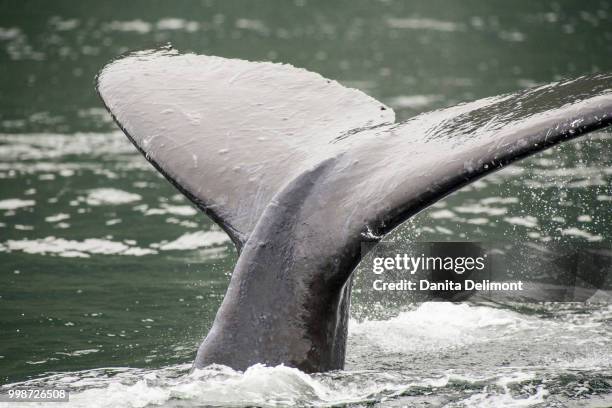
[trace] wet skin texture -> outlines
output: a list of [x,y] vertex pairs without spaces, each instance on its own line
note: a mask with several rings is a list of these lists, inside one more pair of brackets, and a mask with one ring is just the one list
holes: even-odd
[[211,329],[199,348],[194,367],[216,363],[242,370],[256,363],[291,365],[309,373],[344,368],[351,276],[361,257],[363,241],[376,242],[408,218],[457,189],[508,164],[559,143],[610,125],[612,121],[612,75],[600,74],[472,102],[423,114],[396,125],[394,111],[364,94],[310,72],[289,66],[179,53],[168,49],[133,53],[106,66],[98,77],[98,92],[110,112],[131,141],[162,174],[228,233],[240,253],[226,294]]

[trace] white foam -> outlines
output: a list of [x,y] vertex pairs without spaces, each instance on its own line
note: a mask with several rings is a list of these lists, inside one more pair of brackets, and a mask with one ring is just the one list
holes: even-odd
[[435,227],[436,231],[437,231],[443,234],[450,235],[454,234],[453,233],[453,231],[447,228],[441,226],[437,226]]
[[49,24],[53,27],[58,31],[69,31],[74,29],[78,27],[80,23],[78,19],[63,19],[59,16],[55,16],[49,19]]
[[59,213],[54,215],[46,217],[45,216],[45,221],[51,223],[62,221],[70,218],[70,215],[68,214],[63,213]]
[[489,219],[481,217],[476,218],[468,219],[467,219],[466,223],[477,225],[484,225],[489,223]]
[[156,28],[159,30],[184,30],[188,32],[193,32],[197,31],[200,27],[199,23],[195,21],[189,21],[179,18],[165,18],[157,21]]
[[173,241],[169,242],[162,241],[161,243],[150,245],[153,247],[158,248],[161,250],[190,250],[224,244],[230,240],[228,235],[221,231],[197,231],[199,232],[187,233]]
[[523,33],[519,31],[513,30],[515,31],[503,31],[503,30],[499,32],[499,37],[503,40],[511,42],[520,42],[525,41],[526,37],[527,38],[526,34]]
[[21,30],[19,28],[13,27],[8,28],[0,27],[0,41],[4,41],[14,39],[18,37],[22,34]]
[[225,248],[215,248],[230,241],[229,237],[223,231],[213,230],[211,231],[201,231],[190,233],[186,233],[175,240],[169,242],[165,240],[160,242],[151,244],[149,248],[136,246],[136,241],[130,240],[124,240],[123,242],[113,241],[109,239],[91,238],[80,241],[51,236],[38,239],[9,240],[0,244],[0,252],[8,252],[19,251],[30,254],[51,255],[66,257],[81,257],[86,258],[92,255],[108,255],[141,256],[155,254],[160,250],[193,250],[203,248],[207,248],[211,251],[205,255],[212,257],[221,257]]
[[[111,157],[115,159],[123,159],[135,156],[137,152],[129,143],[125,143],[125,137],[121,131],[106,133],[85,133],[63,134],[36,133],[30,134],[0,134],[0,155],[1,169],[17,169],[22,172],[28,170],[28,166],[36,165],[44,159],[55,159],[78,155],[93,157]],[[49,172],[53,166],[58,167],[74,165],[76,163],[45,163]],[[22,160],[37,160],[37,163],[23,163]],[[100,163],[95,163],[98,168],[102,167]],[[107,115],[106,111],[102,108],[101,112]]]
[[532,381],[539,381],[534,372],[517,372],[513,369],[496,368],[492,373],[469,374],[448,370],[442,374],[426,375],[396,372],[392,370],[381,372],[340,372],[308,375],[296,369],[281,365],[270,367],[259,364],[250,367],[243,373],[224,366],[212,365],[187,374],[189,364],[150,370],[127,368],[104,368],[68,373],[60,373],[41,378],[7,385],[10,387],[50,387],[70,389],[70,407],[137,407],[173,405],[178,401],[185,406],[209,406],[228,407],[257,406],[266,407],[289,406],[305,406],[322,407],[352,405],[368,405],[387,402],[404,403],[402,396],[416,395],[420,400],[431,397],[431,402],[439,401],[436,395],[457,395],[457,391],[464,390],[467,395],[465,399],[452,403],[453,407],[481,406],[486,407],[522,407],[544,402],[548,394],[543,385],[532,386]]
[[538,386],[536,389],[536,393],[525,398],[519,397],[514,397],[507,387],[502,393],[498,393],[487,391],[475,394],[466,399],[460,401],[453,405],[457,407],[476,408],[514,408],[538,406],[546,401],[546,397],[550,394],[543,386]]
[[519,202],[519,199],[516,197],[489,197],[481,200],[480,201],[481,203],[485,205],[496,204],[515,204]]
[[158,215],[171,214],[181,216],[192,216],[197,214],[197,210],[191,206],[187,205],[173,205],[163,204],[161,208],[157,208],[145,209],[144,212],[145,215]]
[[[269,367],[259,364],[250,367],[242,374],[224,367],[220,368],[226,377],[219,381],[209,379],[204,390],[199,383],[192,382],[178,388],[178,391],[187,396],[195,397],[199,396],[198,400],[206,405],[242,405],[245,400],[252,401],[253,405],[269,405],[273,401],[280,405],[302,405],[308,402],[326,401],[333,400],[334,392],[298,369],[288,367],[281,365],[274,367]],[[192,376],[196,378],[210,377],[211,367],[203,370],[197,370]]]
[[587,239],[585,240],[595,242],[598,241],[602,241],[603,239],[602,235],[593,234],[587,231],[582,230],[574,227],[570,228],[564,229],[561,232],[562,235],[567,236],[572,236]]
[[460,206],[453,208],[456,212],[471,214],[486,214],[491,216],[495,216],[502,215],[507,213],[507,209],[505,208],[485,206],[474,204],[466,205]]
[[527,228],[534,228],[538,226],[538,219],[532,216],[525,216],[521,217],[519,216],[516,216],[512,217],[505,217],[504,220],[506,222],[514,225],[523,226]]
[[[264,407],[287,406],[332,406],[356,403],[365,403],[373,401],[372,395],[383,393],[390,396],[398,395],[408,386],[389,382],[389,375],[383,382],[369,381],[365,384],[352,382],[346,385],[322,380],[316,376],[306,374],[297,369],[281,365],[272,367],[257,364],[250,367],[243,373],[223,366],[215,365],[196,370],[188,375],[172,375],[177,370],[172,367],[158,370],[142,370],[126,368],[99,369],[73,373],[52,375],[46,378],[11,385],[16,386],[31,384],[52,386],[71,389],[69,407],[139,407],[165,405],[172,402],[183,401],[188,406],[211,406],[226,407],[259,406]],[[443,386],[448,383],[448,378],[420,381],[413,386]],[[179,367],[182,372],[189,368]]]
[[158,252],[152,249],[136,247],[129,247],[129,248],[125,250],[120,253],[121,255],[142,256],[151,254],[155,254]]
[[270,31],[263,21],[254,19],[238,18],[235,23],[236,28],[257,32],[262,34],[266,34]]
[[133,202],[138,201],[142,198],[139,194],[131,193],[121,190],[113,188],[99,188],[90,191],[86,198],[86,202],[90,205],[116,205],[127,204]]
[[149,33],[147,32],[151,31],[152,24],[139,19],[134,20],[126,21],[113,21],[105,25],[107,29],[115,31],[136,32],[142,34]]
[[40,239],[35,239],[9,240],[3,244],[0,244],[0,251],[5,252],[20,251],[31,254],[40,254],[45,255],[49,254],[64,257],[81,257],[86,258],[93,254],[116,255],[126,255],[139,256],[156,253],[157,251],[147,248],[130,247],[124,243],[103,239],[92,238],[81,241],[63,239],[52,236]]
[[408,108],[415,109],[419,109],[424,108],[430,106],[434,103],[442,99],[440,95],[401,95],[392,98],[388,101],[389,105],[396,109]]
[[446,209],[442,210],[430,212],[429,211],[429,216],[434,219],[451,219],[456,217],[456,214],[449,210]]
[[461,407],[496,408],[509,408],[530,407],[544,403],[549,393],[542,384],[535,387],[535,393],[531,393],[526,396],[518,395],[513,395],[512,388],[517,388],[516,385],[534,380],[536,375],[532,372],[516,372],[503,375],[495,379],[495,383],[496,387],[487,387],[481,392],[474,394],[467,398],[457,402],[454,406]]
[[61,355],[72,356],[79,356],[91,354],[96,353],[100,351],[99,349],[85,349],[81,350],[77,350],[72,352],[56,352],[55,354]]
[[181,220],[175,217],[169,217],[165,220],[167,223],[180,225],[187,228],[196,228],[198,227],[198,223],[191,221],[185,220]]
[[486,307],[442,302],[424,303],[415,310],[401,313],[396,317],[383,321],[367,321],[361,322],[351,321],[349,325],[350,336],[357,336],[370,345],[374,345],[383,350],[394,353],[418,354],[422,352],[457,347],[478,342],[484,342],[530,327],[531,323],[526,317],[514,312]]
[[388,18],[386,21],[388,26],[392,28],[401,29],[428,30],[447,32],[451,32],[458,31],[464,28],[463,25],[454,22],[423,18]]
[[14,210],[20,208],[34,206],[36,201],[32,200],[23,200],[21,199],[14,198],[10,199],[0,200],[0,210]]

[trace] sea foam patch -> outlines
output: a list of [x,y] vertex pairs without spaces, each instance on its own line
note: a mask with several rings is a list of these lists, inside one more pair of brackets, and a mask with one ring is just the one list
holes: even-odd
[[[172,241],[165,240],[146,247],[137,246],[134,240],[115,241],[104,238],[90,238],[80,241],[51,236],[38,239],[31,239],[9,240],[0,244],[0,252],[22,252],[30,254],[48,255],[64,257],[73,257],[87,258],[93,255],[113,255],[140,256],[156,254],[160,251],[194,250],[196,249],[218,247],[230,241],[229,237],[223,231],[202,231],[187,233]],[[219,256],[218,251],[213,251],[210,256]]]
[[157,244],[152,244],[151,247],[166,251],[169,250],[190,250],[224,244],[230,240],[228,235],[221,231],[197,231],[199,232],[187,233],[172,241],[163,241]]
[[167,405],[179,400],[183,406],[259,406],[266,407],[289,406],[310,406],[321,407],[353,405],[357,406],[389,403],[393,406],[413,406],[415,401],[438,407],[440,401],[455,401],[452,407],[520,407],[537,406],[547,402],[550,387],[554,387],[562,381],[559,375],[548,375],[544,382],[536,370],[519,371],[515,368],[496,367],[496,372],[488,371],[470,374],[454,370],[431,373],[364,371],[338,371],[331,373],[306,374],[297,369],[279,365],[273,367],[257,364],[242,372],[220,365],[212,365],[189,373],[190,365],[185,364],[152,369],[144,369],[117,367],[55,374],[19,383],[8,384],[2,387],[8,389],[19,387],[54,387],[70,390],[70,407],[137,407]]
[[40,239],[9,240],[0,245],[0,252],[8,252],[19,251],[30,254],[53,255],[64,257],[74,257],[89,258],[92,254],[113,255],[126,255],[139,256],[157,253],[154,249],[134,247],[122,242],[113,241],[106,239],[90,238],[82,241],[70,240],[51,236]]
[[45,221],[47,222],[52,223],[63,221],[70,218],[70,215],[65,213],[59,213],[57,214],[45,217]]
[[373,320],[361,322],[353,321],[349,324],[349,335],[360,337],[372,346],[395,353],[418,354],[424,352],[459,347],[474,343],[486,341],[531,327],[533,323],[529,318],[508,310],[501,310],[465,304],[456,304],[441,302],[422,303],[416,310],[403,312],[395,317],[388,320]]
[[0,210],[13,210],[25,207],[35,206],[35,200],[26,200],[13,198],[11,199],[0,200]]
[[595,242],[602,241],[603,237],[600,235],[589,232],[575,227],[572,227],[561,230],[561,234],[564,236],[569,236],[577,238],[581,238],[591,242]]
[[98,133],[88,133],[79,132],[72,134],[51,134],[43,133],[21,134],[0,134],[0,160],[4,163],[15,161],[34,160],[38,161],[60,159],[73,156],[104,157],[123,158],[132,156],[136,153],[131,145],[125,142],[125,136],[120,132]]
[[85,201],[90,205],[96,206],[101,205],[117,205],[126,204],[141,200],[142,198],[139,194],[127,192],[125,191],[113,188],[100,188],[89,191]]
[[191,206],[187,205],[174,205],[162,204],[160,208],[151,208],[145,207],[141,208],[145,215],[164,215],[169,214],[181,216],[192,216],[197,214],[197,210]]

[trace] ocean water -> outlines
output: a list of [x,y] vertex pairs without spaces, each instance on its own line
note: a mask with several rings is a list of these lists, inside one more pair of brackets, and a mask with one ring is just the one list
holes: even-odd
[[[0,382],[3,390],[26,385],[63,387],[71,390],[71,406],[295,406],[583,406],[612,406],[612,308],[605,302],[559,304],[461,303],[372,302],[366,292],[354,291],[346,370],[309,376],[292,368],[255,366],[242,373],[218,365],[190,373],[190,365],[224,295],[236,256],[228,237],[158,175],[114,125],[95,94],[92,78],[106,62],[128,50],[148,48],[171,41],[179,50],[250,59],[289,62],[360,89],[393,107],[401,120],[421,112],[582,74],[612,71],[612,3],[567,1],[512,5],[499,1],[453,3],[380,1],[376,2],[270,1],[256,5],[245,2],[153,2],[0,1]],[[441,201],[397,229],[390,238],[398,240],[514,240],[540,242],[609,243],[612,235],[612,133],[604,131],[555,147],[476,182]],[[368,272],[364,265],[356,271],[356,279]]]

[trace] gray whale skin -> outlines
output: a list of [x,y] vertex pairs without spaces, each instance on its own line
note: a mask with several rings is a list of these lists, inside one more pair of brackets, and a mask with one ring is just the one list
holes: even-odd
[[97,77],[97,91],[118,125],[152,165],[230,236],[239,254],[227,291],[210,331],[199,348],[194,368],[216,363],[242,370],[256,363],[289,365],[310,373],[344,368],[352,272],[360,260],[362,241],[376,241],[410,217],[450,193],[503,166],[564,141],[604,127],[612,123],[612,74],[585,76],[422,114],[397,124],[393,110],[356,89],[350,89],[317,74],[288,65],[179,53],[170,48],[132,53],[108,64]]

